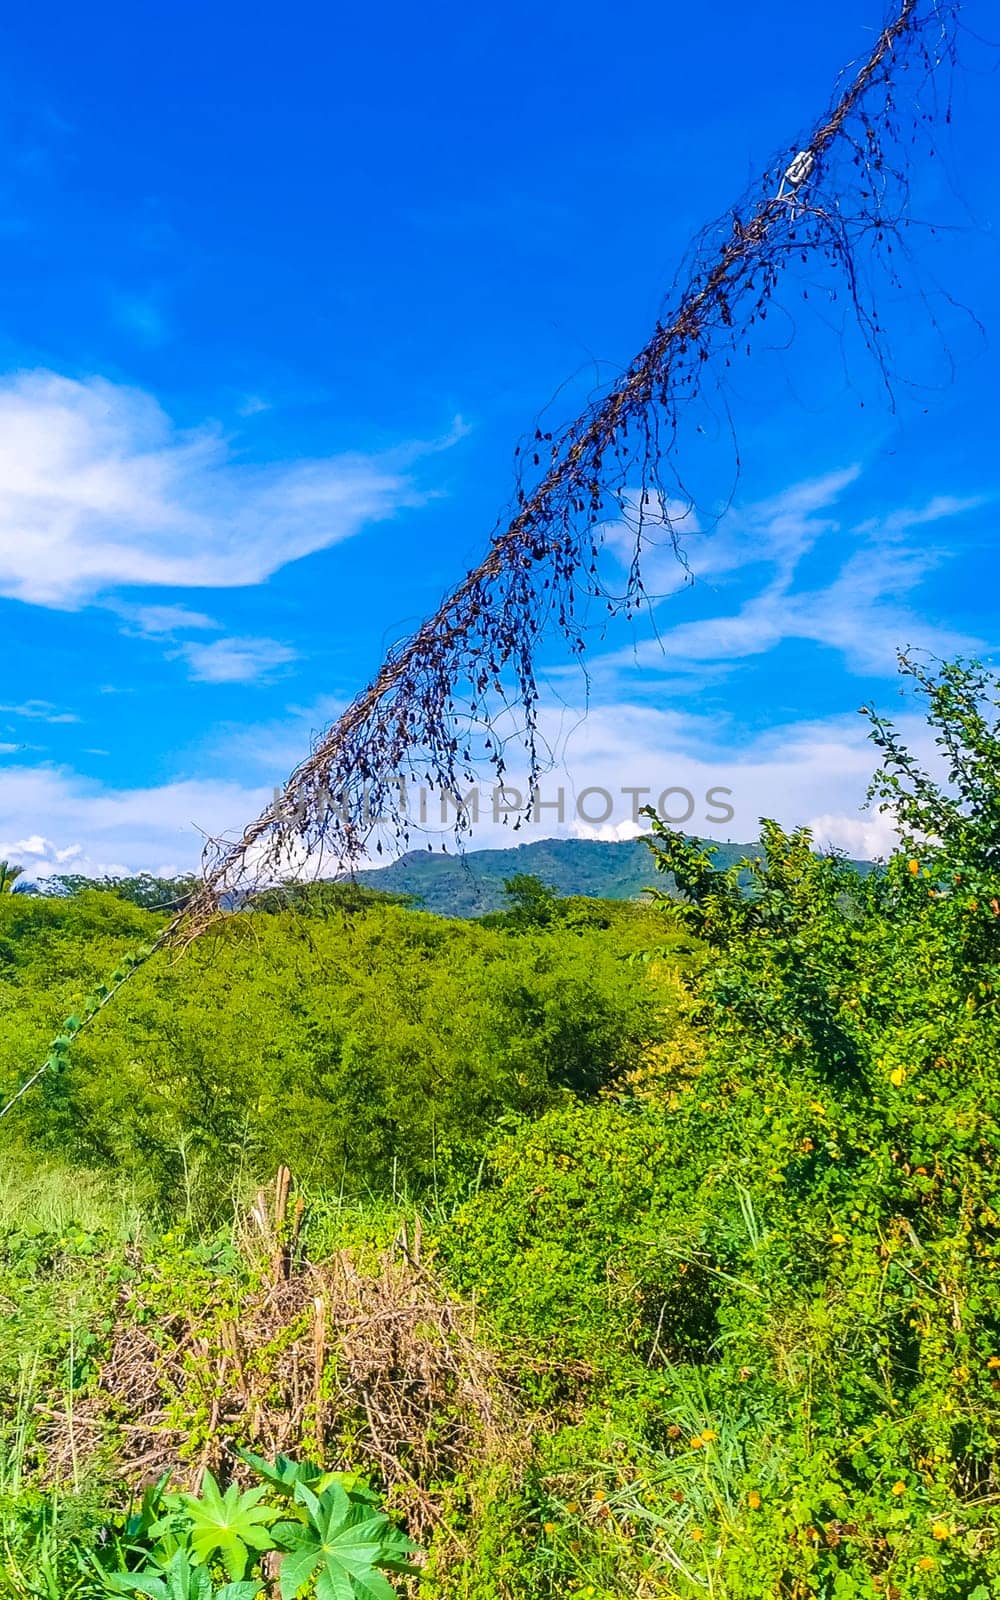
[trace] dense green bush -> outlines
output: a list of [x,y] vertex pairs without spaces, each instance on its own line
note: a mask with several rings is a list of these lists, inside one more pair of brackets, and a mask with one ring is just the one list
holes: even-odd
[[[257,1179],[287,1160],[305,1182],[333,1187],[424,1190],[472,1171],[496,1125],[512,1113],[535,1115],[564,1100],[592,1095],[639,1064],[650,1045],[670,1031],[664,992],[622,959],[652,915],[630,907],[616,926],[513,930],[451,922],[391,904],[360,904],[359,909],[230,917],[184,953],[162,952],[132,979],[113,1004],[73,1045],[64,1071],[48,1074],[7,1125],[32,1146],[73,1154],[81,1163],[143,1169],[165,1193],[177,1192],[196,1167],[231,1189],[234,1175]],[[0,933],[15,952],[0,982],[0,1048],[11,1085],[44,1059],[49,1038],[83,986],[110,972],[126,947],[156,930],[156,920],[112,895],[90,892],[65,900],[7,897],[0,909]]]
[[[590,1360],[598,1373],[591,1417],[615,1412],[624,1372],[641,1399],[640,1364],[663,1370],[658,1401],[619,1412],[608,1459],[607,1503],[618,1506],[618,1574],[641,1581],[650,1527],[659,1527],[677,1562],[668,1593],[734,1596],[989,1596],[1000,1579],[995,1509],[1000,1500],[1000,898],[996,820],[1000,811],[1000,727],[984,706],[987,680],[961,665],[920,681],[951,772],[947,792],[916,768],[886,723],[873,723],[885,764],[874,782],[911,834],[883,871],[862,878],[839,859],[814,856],[809,836],[765,823],[760,856],[723,874],[712,869],[711,854],[652,821],[658,865],[688,894],[683,916],[712,952],[696,977],[705,1059],[699,1078],[654,1103],[550,1116],[518,1131],[494,1153],[480,1194],[459,1212],[441,1242],[455,1274],[489,1306],[505,1337]],[[552,1551],[562,1549],[561,1581],[570,1584],[581,1527],[550,1509]],[[562,1469],[547,1444],[549,1496]]]

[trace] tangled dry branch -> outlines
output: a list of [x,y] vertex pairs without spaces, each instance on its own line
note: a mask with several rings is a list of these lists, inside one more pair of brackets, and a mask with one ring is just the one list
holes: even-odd
[[[859,265],[862,250],[898,283],[893,244],[907,223],[908,168],[916,133],[940,114],[928,86],[952,55],[957,0],[901,0],[898,10],[806,141],[781,153],[740,207],[701,235],[671,305],[646,345],[610,390],[556,437],[540,428],[520,458],[522,476],[512,517],[494,536],[485,556],[410,639],[390,652],[377,676],[319,739],[276,799],[234,842],[216,842],[206,851],[204,886],[179,922],[189,936],[233,899],[323,858],[343,868],[369,850],[376,817],[400,846],[409,843],[414,819],[406,807],[405,780],[417,780],[453,802],[458,835],[468,825],[460,797],[487,770],[502,784],[509,759],[500,725],[516,711],[529,794],[542,769],[538,735],[537,649],[543,634],[556,629],[576,657],[584,653],[587,605],[598,597],[604,613],[632,615],[647,599],[642,576],[643,541],[653,531],[685,560],[674,506],[687,501],[677,446],[682,415],[734,353],[745,351],[787,271],[821,259],[831,295],[845,292],[866,347],[878,363],[884,361],[881,321]],[[631,530],[632,552],[623,594],[611,594],[601,572],[602,544],[609,525]],[[908,112],[898,109],[904,80]]]

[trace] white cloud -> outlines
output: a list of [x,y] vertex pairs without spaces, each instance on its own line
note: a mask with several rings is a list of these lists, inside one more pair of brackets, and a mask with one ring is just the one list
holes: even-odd
[[[810,825],[819,844],[837,846],[856,856],[884,855],[892,844],[889,820],[862,808],[876,754],[867,738],[867,721],[855,715],[779,728],[732,745],[724,728],[700,717],[624,702],[592,708],[585,719],[568,719],[565,707],[543,710],[543,734],[554,753],[554,767],[542,783],[540,820],[524,822],[518,831],[491,818],[490,783],[484,775],[481,820],[471,839],[471,848],[504,847],[542,837],[630,838],[645,830],[632,808],[662,800],[687,832],[746,843],[757,838],[761,816],[772,816],[785,826]],[[148,788],[121,789],[54,767],[7,766],[0,795],[0,853],[25,864],[33,878],[68,869],[95,876],[107,873],[197,869],[205,838],[234,837],[273,800],[273,786],[305,751],[300,738],[308,721],[324,720],[325,707],[292,715],[292,738],[284,744],[279,727],[267,724],[256,743],[253,729],[243,730],[244,746],[232,746],[232,764],[251,771],[251,782],[191,778]],[[922,718],[908,713],[897,719],[900,733],[926,767],[936,768],[935,750]],[[433,825],[438,803],[431,799],[429,839],[451,845],[449,829]],[[599,795],[584,790],[606,790],[613,807],[605,818]],[[716,822],[723,799],[734,809],[732,819]],[[691,795],[692,809],[687,816],[682,790]],[[729,791],[711,804],[711,789]]]
[[279,668],[299,658],[295,650],[272,639],[245,637],[226,637],[207,644],[189,641],[182,644],[178,652],[188,663],[191,677],[197,681],[212,683],[255,682],[269,677]]
[[222,625],[211,616],[177,605],[131,605],[115,601],[110,606],[124,621],[123,633],[130,636],[165,641],[172,647],[167,650],[168,659],[186,661],[192,681],[215,683],[249,683],[266,681],[280,668],[299,658],[297,652],[287,645],[266,637],[223,637],[210,642],[180,638],[181,634],[193,632],[220,632]]
[[38,604],[71,607],[108,590],[130,586],[227,587],[259,583],[285,564],[329,546],[428,498],[414,483],[410,468],[423,447],[413,446],[377,458],[351,454],[259,466],[238,461],[217,427],[181,431],[149,394],[96,377],[80,382],[45,371],[17,373],[0,382],[0,594]]
[[52,841],[38,834],[10,842],[0,842],[0,858],[9,861],[15,859],[25,867],[27,872],[34,872],[33,862],[50,861],[57,866],[63,866],[77,859],[82,854],[80,845],[72,845],[61,849]]
[[[933,552],[888,551],[874,547],[853,554],[826,588],[793,592],[786,581],[778,580],[734,613],[679,625],[660,637],[667,662],[729,662],[769,652],[786,640],[804,640],[839,650],[848,668],[858,674],[892,675],[898,648],[915,643],[943,657],[982,648],[984,641],[950,628],[932,625],[896,598],[914,590],[939,560]],[[645,652],[645,664],[653,665],[654,651]]]
[[217,630],[222,626],[216,620],[206,614],[194,611],[179,605],[152,605],[132,606],[116,604],[112,607],[128,625],[126,631],[133,629],[143,637],[156,637],[175,634],[180,631]]
[[852,859],[885,859],[897,844],[899,837],[891,817],[886,814],[864,817],[827,814],[808,819],[808,825],[818,846],[845,852]]
[[187,780],[156,787],[116,790],[61,768],[7,767],[0,796],[0,840],[0,855],[23,862],[32,878],[67,870],[95,876],[157,870],[164,862],[176,863],[184,871],[198,867],[204,840],[237,833],[270,799],[269,791],[233,783]]
[[949,495],[937,495],[921,507],[902,508],[891,513],[883,519],[872,518],[861,524],[856,531],[860,533],[878,533],[890,535],[901,533],[915,527],[920,527],[976,509],[986,503],[984,496],[964,497]]
[[[753,559],[766,562],[773,570],[766,584],[734,611],[678,624],[628,649],[609,653],[589,663],[592,671],[606,681],[619,669],[699,674],[724,670],[737,661],[771,652],[786,640],[807,641],[839,651],[848,669],[861,675],[893,676],[898,648],[914,643],[942,657],[985,649],[987,641],[926,620],[904,601],[948,555],[923,542],[910,549],[900,539],[905,530],[958,516],[983,502],[940,495],[920,509],[893,512],[879,522],[863,524],[864,535],[844,558],[842,541],[836,552],[839,562],[825,587],[795,589],[797,564],[822,534],[837,531],[837,524],[813,516],[826,500],[836,497],[856,474],[853,469],[802,486],[737,518],[736,533],[719,530],[722,564],[733,570]],[[745,537],[756,528],[760,539]]]
[[[800,559],[824,534],[837,530],[837,520],[825,514],[860,476],[861,466],[851,465],[798,484],[756,503],[730,507],[718,522],[704,526],[691,506],[671,500],[659,502],[648,496],[643,504],[637,491],[630,495],[624,518],[603,529],[605,542],[625,565],[632,560],[641,519],[641,554],[643,579],[648,595],[663,599],[691,581],[721,580],[758,563],[770,563],[789,579]],[[684,559],[679,560],[672,543],[675,537]]]
[[49,701],[33,699],[17,704],[0,704],[0,712],[24,718],[43,721],[52,724],[77,723],[80,719],[75,713],[61,711]]
[[[552,766],[539,783],[539,813],[513,829],[515,807],[507,825],[492,816],[492,783],[487,774],[480,786],[480,821],[473,831],[471,848],[495,848],[544,837],[579,837],[610,841],[635,837],[647,828],[637,811],[649,803],[686,832],[724,841],[749,842],[758,838],[760,818],[770,816],[786,827],[813,826],[818,844],[866,856],[886,854],[893,836],[888,819],[863,809],[877,754],[868,739],[868,722],[857,714],[779,726],[761,735],[732,738],[723,724],[635,702],[591,706],[585,717],[571,718],[564,708],[542,708],[540,740],[553,754]],[[940,766],[922,718],[908,713],[896,720],[902,735],[926,767]],[[431,795],[426,808],[428,824],[425,834],[414,833],[413,845],[448,843],[449,830],[441,825],[439,800]],[[523,795],[526,787],[512,763],[504,781]]]

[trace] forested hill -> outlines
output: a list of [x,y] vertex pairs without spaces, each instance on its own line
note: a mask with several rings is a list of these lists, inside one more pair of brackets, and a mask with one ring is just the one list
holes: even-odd
[[[582,895],[625,900],[638,898],[647,887],[657,882],[657,873],[648,846],[641,840],[616,842],[576,839],[543,839],[509,848],[471,851],[463,855],[411,851],[389,865],[366,873],[364,883],[381,890],[411,896],[426,910],[450,916],[478,917],[505,905],[504,882],[516,874],[533,874],[561,895]],[[759,845],[719,843],[714,864],[724,869],[746,855],[756,855]],[[860,870],[867,870],[869,863],[855,863]]]

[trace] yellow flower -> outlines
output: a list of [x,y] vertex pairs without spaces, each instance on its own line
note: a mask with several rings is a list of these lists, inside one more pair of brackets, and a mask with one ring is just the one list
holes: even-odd
[[906,1076],[906,1068],[899,1066],[892,1070],[890,1074],[890,1082],[896,1087],[902,1086]]
[[567,1514],[571,1515],[576,1513],[579,1510],[578,1503],[574,1501],[567,1504],[565,1509],[566,1509]]
[[831,1241],[835,1244],[843,1244],[846,1242],[846,1238],[844,1234],[838,1231],[834,1231],[831,1235]]
[[916,1563],[918,1570],[926,1572],[933,1570],[936,1565],[935,1558],[928,1555],[923,1555]]
[[939,1521],[934,1523],[931,1529],[931,1534],[934,1539],[938,1541],[943,1541],[948,1539],[950,1535],[950,1531],[948,1527],[945,1523]]
[[990,1370],[995,1370],[1000,1369],[1000,1357],[992,1356],[987,1361],[987,1368]]
[[911,874],[915,876],[920,872],[918,859],[912,858],[908,862],[908,868]]
[[543,1524],[543,1530],[546,1535],[551,1535],[555,1530],[555,1524],[551,1522],[547,1522]]
[[716,1440],[718,1436],[716,1431],[710,1428],[703,1430],[701,1437],[704,1442],[710,1442]]
[[704,1531],[699,1527],[695,1527],[691,1529],[690,1536],[693,1541],[700,1542],[704,1539]]
[[760,1508],[762,1502],[760,1493],[756,1490],[751,1490],[748,1495],[748,1504],[751,1510],[756,1510]]
[[893,1495],[898,1497],[904,1495],[907,1489],[907,1485],[902,1481],[897,1481],[892,1487],[891,1492]]
[[596,1490],[593,1497],[595,1502],[600,1503],[604,1502],[606,1500],[606,1496],[605,1492],[601,1490]]
[[693,1449],[699,1449],[703,1447],[704,1441],[703,1437],[700,1435],[693,1435],[689,1442],[689,1447]]

